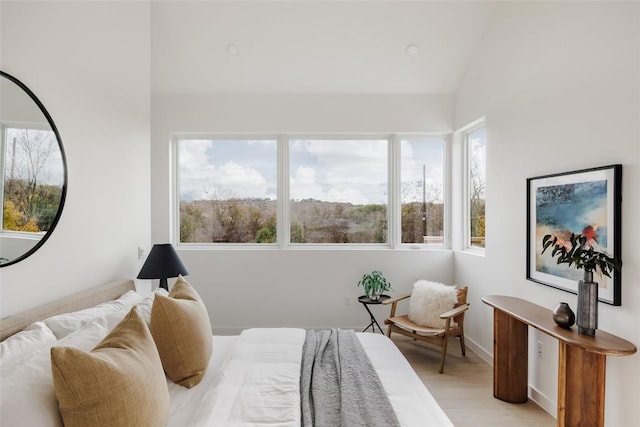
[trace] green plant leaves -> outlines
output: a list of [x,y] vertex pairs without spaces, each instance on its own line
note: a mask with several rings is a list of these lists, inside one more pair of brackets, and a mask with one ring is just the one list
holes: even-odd
[[386,280],[381,271],[376,270],[369,273],[365,273],[362,277],[360,281],[358,282],[358,286],[363,286],[365,294],[370,297],[372,295],[379,295],[386,291],[391,290],[391,283]]
[[584,269],[588,271],[598,270],[607,277],[611,277],[610,272],[621,269],[622,265],[622,261],[609,256],[606,252],[595,250],[585,235],[572,233],[570,239],[567,241],[560,240],[556,235],[549,234],[544,236],[542,241],[543,249],[541,253],[544,253],[549,247],[553,246],[551,253],[552,258],[557,257],[557,264],[567,263],[570,268],[573,264],[576,269]]

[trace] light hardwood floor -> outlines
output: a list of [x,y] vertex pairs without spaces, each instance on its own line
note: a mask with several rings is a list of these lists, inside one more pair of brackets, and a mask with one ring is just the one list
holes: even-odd
[[461,356],[459,343],[457,339],[450,341],[443,375],[438,373],[440,353],[439,349],[394,333],[392,339],[407,359],[439,404],[456,427],[495,427],[499,426],[520,427],[556,427],[556,420],[534,403],[530,401],[524,404],[511,404],[493,398],[493,371],[491,366],[467,348],[466,357]]

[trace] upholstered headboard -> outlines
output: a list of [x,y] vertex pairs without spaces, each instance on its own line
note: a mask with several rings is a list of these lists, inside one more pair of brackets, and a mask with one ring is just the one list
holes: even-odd
[[90,307],[105,301],[116,299],[125,293],[130,290],[135,290],[135,284],[133,280],[120,280],[93,287],[46,304],[32,308],[20,313],[4,318],[0,320],[0,341],[22,330],[33,322],[55,315],[79,310]]

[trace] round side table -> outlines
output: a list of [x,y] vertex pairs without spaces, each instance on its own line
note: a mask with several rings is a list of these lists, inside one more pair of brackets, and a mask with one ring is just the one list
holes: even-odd
[[361,295],[363,296],[358,297],[358,301],[362,304],[368,313],[370,317],[370,324],[362,331],[365,332],[370,328],[372,328],[372,332],[376,333],[375,329],[376,325],[381,334],[384,334],[380,326],[373,315],[368,306],[371,305],[377,305],[381,304],[385,300],[392,298],[388,295],[380,295],[378,299],[372,299],[365,295]]

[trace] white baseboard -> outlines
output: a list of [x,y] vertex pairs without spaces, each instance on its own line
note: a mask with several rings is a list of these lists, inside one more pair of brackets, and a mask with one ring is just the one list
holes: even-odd
[[490,366],[493,366],[493,355],[475,342],[474,340],[470,339],[465,335],[465,346],[468,347]]
[[[535,388],[528,384],[528,397],[545,411],[555,418],[557,415],[557,403]],[[466,336],[465,338],[466,345],[484,361],[491,366],[493,366],[493,355],[488,351]]]
[[528,392],[529,398],[533,401],[539,406],[553,417],[556,418],[557,414],[557,403],[550,399],[545,395],[535,388],[530,385],[528,387]]

